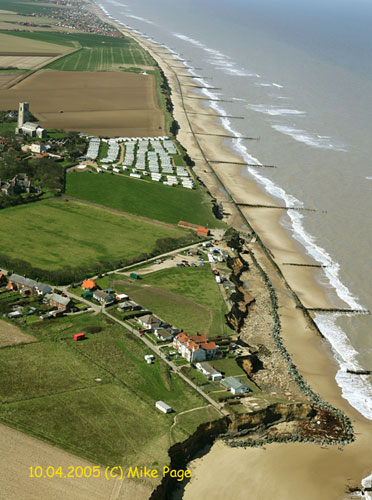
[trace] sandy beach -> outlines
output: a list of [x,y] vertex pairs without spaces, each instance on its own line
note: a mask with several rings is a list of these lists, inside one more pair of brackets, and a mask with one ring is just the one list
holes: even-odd
[[[359,413],[343,398],[335,379],[338,368],[329,345],[319,334],[313,323],[308,321],[301,309],[296,308],[296,303],[285,282],[257,243],[252,247],[260,264],[269,275],[278,296],[283,339],[287,348],[299,370],[313,389],[324,399],[345,412],[352,419],[357,440],[351,445],[322,447],[314,444],[273,444],[260,449],[233,449],[220,442],[216,442],[208,454],[192,462],[193,476],[191,482],[185,487],[184,499],[189,500],[211,496],[219,500],[228,496],[240,499],[322,499],[333,500],[345,498],[347,486],[358,486],[363,478],[371,473],[371,454],[372,436],[370,422]],[[197,133],[226,135],[214,111],[203,106],[203,100],[188,98],[196,95],[194,89],[181,83],[190,84],[190,79],[181,78],[186,72],[178,62],[173,62],[165,50],[134,33],[120,27],[125,34],[132,36],[149,51],[162,68],[173,91],[174,117],[180,125],[178,138],[195,162],[195,172],[229,214],[229,223],[242,230],[247,230],[247,225],[231,202],[231,197],[235,202],[276,206],[276,202],[246,175],[242,176],[241,158],[223,144],[223,138],[217,136],[201,135]],[[241,211],[269,250],[289,286],[297,295],[305,307],[327,308],[333,306],[343,307],[341,301],[330,304],[323,289],[315,282],[315,275],[321,271],[310,268],[284,265],[288,263],[306,264],[315,262],[306,259],[299,249],[279,223],[282,210],[265,208],[245,208]],[[212,164],[214,170],[204,159],[233,162],[238,164]]]

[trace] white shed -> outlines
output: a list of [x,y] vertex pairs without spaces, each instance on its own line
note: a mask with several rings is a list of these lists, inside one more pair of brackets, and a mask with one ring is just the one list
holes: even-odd
[[168,405],[162,401],[157,401],[155,405],[157,409],[158,409],[164,413],[166,414],[169,413],[173,412],[173,409]]

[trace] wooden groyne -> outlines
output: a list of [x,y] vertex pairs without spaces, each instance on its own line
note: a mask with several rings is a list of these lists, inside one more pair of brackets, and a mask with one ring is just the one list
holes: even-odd
[[[183,99],[196,99],[208,101],[223,102],[227,102],[231,103],[235,101],[223,99],[218,99],[205,97],[189,96],[183,96]],[[187,111],[184,112],[187,113]]]
[[348,369],[345,371],[350,374],[357,375],[370,375],[372,374],[372,370],[366,370],[360,369],[356,370]]
[[294,263],[282,263],[282,265],[291,266],[307,267],[310,268],[326,268],[327,266],[319,264],[312,264]]
[[234,202],[239,206],[253,208],[268,208],[272,209],[291,210],[302,211],[317,212],[317,210],[315,209],[299,207],[293,207],[279,206],[260,204],[252,204],[246,203]]
[[[230,161],[210,160],[208,160],[209,163],[224,164],[238,165],[255,167],[260,168],[278,168],[278,167],[274,165],[270,165],[264,164],[265,165],[250,164],[250,163],[235,161],[237,162]],[[231,118],[227,116],[225,116],[228,118]]]
[[209,136],[220,137],[231,139],[235,139],[254,140],[260,140],[260,138],[251,137],[247,137],[233,136],[226,134],[221,134],[205,133],[193,131],[194,132],[188,132],[197,135]]
[[[369,310],[365,309],[357,309],[335,308],[319,308],[313,307],[311,308],[305,307],[306,310],[310,312],[332,313],[347,314],[357,314],[370,315],[371,313]],[[301,306],[295,306],[298,308]]]
[[211,113],[207,113],[195,112],[187,111],[188,114],[192,114],[208,116],[215,117],[225,118],[234,119],[243,119],[245,118],[241,116],[223,115],[215,114]]

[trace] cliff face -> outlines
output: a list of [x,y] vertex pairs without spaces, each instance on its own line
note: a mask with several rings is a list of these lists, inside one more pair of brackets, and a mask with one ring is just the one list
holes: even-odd
[[[223,435],[226,439],[236,437],[238,433],[253,431],[261,431],[275,424],[287,421],[300,420],[308,420],[316,415],[316,411],[312,408],[310,404],[292,403],[276,403],[254,413],[249,413],[227,416],[211,422],[201,424],[191,436],[181,443],[177,443],[169,449],[170,463],[170,469],[185,469],[188,463],[196,453],[201,451],[205,447],[212,444],[216,438]],[[162,480],[158,487],[154,490],[149,500],[165,500],[169,497],[170,492],[178,483],[173,479],[166,475]]]
[[227,258],[227,266],[233,271],[229,279],[235,284],[235,293],[232,294],[231,299],[233,301],[233,305],[230,311],[225,316],[227,324],[233,329],[239,333],[244,324],[244,321],[248,314],[248,309],[250,304],[255,301],[255,300],[243,286],[243,284],[240,278],[242,273],[249,270],[248,264],[239,253],[238,256],[234,258]]

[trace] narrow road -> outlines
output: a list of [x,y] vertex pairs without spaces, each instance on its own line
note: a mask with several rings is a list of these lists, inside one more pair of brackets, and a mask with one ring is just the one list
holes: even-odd
[[66,287],[55,287],[64,292],[68,297],[73,298],[88,305],[97,313],[102,313],[131,332],[133,334],[158,356],[181,378],[205,399],[221,414],[225,416],[230,413],[222,407],[224,406],[219,404],[206,394],[195,384],[179,371],[177,365],[173,362],[165,359],[165,354],[161,351],[159,347],[155,345],[146,338],[140,335],[138,331],[109,313],[104,306],[94,304],[83,298],[68,291]]

